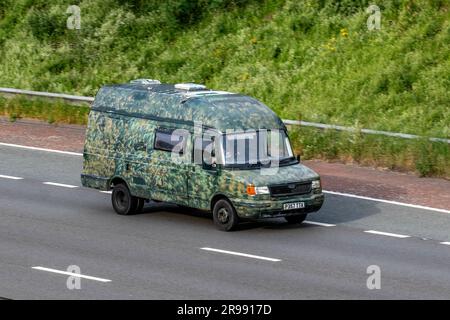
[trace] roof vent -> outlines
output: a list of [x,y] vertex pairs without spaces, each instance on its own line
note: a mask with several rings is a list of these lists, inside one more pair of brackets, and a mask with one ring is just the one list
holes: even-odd
[[206,86],[198,84],[190,83],[182,83],[178,84],[175,84],[175,89],[190,91],[203,90],[207,89],[206,88]]
[[160,84],[162,83],[158,80],[150,79],[138,79],[130,81],[131,84],[136,84],[149,85],[156,84]]

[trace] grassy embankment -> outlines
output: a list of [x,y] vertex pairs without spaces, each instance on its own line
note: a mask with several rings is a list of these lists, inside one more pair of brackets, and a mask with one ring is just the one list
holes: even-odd
[[[446,0],[377,0],[382,12],[381,30],[368,31],[366,23],[369,14],[365,12],[370,1],[331,0],[307,1],[268,0],[264,1],[240,0],[192,1],[188,0],[152,1],[84,0],[80,1],[0,0],[0,86],[87,95],[92,95],[104,83],[124,82],[141,77],[156,78],[166,82],[192,81],[206,84],[210,87],[249,94],[263,101],[284,118],[327,123],[445,138],[450,138],[450,6]],[[450,153],[448,144],[414,141],[303,128],[292,130],[294,145],[307,158],[335,159],[403,170],[412,170],[424,175],[450,178]],[[15,99],[11,101],[0,100],[0,114],[16,117],[33,117],[55,122],[84,123],[87,112],[61,103],[54,105]],[[77,3],[81,8],[82,30],[66,29],[67,6]]]

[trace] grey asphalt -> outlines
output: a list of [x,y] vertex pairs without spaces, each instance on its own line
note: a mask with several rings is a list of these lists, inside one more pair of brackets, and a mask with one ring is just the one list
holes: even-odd
[[[339,196],[327,195],[325,205],[321,211],[310,216],[307,220],[336,224],[335,228],[306,224],[296,226],[288,225],[280,219],[242,225],[238,231],[227,233],[217,231],[208,215],[194,210],[161,204],[149,204],[141,215],[119,216],[112,211],[109,195],[83,188],[70,189],[42,184],[47,181],[80,186],[81,157],[4,147],[0,147],[0,175],[20,176],[25,180],[0,179],[0,297],[12,299],[450,299],[450,247],[439,242],[450,241],[450,214],[441,213]],[[66,286],[67,276],[32,269],[35,265],[65,271],[69,265],[79,265],[82,274],[112,280],[107,283],[81,279],[81,290],[69,290]],[[369,265],[378,265],[381,270],[381,290],[369,290],[366,285],[367,275],[366,270]],[[275,262],[200,250],[207,247],[279,259]],[[412,237],[403,239],[364,233],[368,230],[405,234]]]

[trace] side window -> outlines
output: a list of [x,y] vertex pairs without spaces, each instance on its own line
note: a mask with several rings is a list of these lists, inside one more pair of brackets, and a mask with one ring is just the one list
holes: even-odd
[[155,133],[154,150],[160,150],[170,152],[176,152],[180,154],[184,154],[187,140],[186,138],[189,133],[185,130],[181,129],[168,129],[158,128]]

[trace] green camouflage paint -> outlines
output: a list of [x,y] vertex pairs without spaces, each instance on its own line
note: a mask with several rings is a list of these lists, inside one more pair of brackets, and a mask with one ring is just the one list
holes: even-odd
[[[265,174],[265,169],[250,170],[222,169],[220,165],[215,169],[207,170],[200,164],[193,163],[193,150],[194,140],[198,134],[194,128],[194,124],[201,123],[203,129],[211,128],[221,133],[230,130],[268,129],[286,130],[283,123],[275,113],[262,103],[250,97],[218,91],[194,91],[178,90],[172,85],[157,85],[123,84],[102,87],[97,94],[90,113],[85,143],[82,182],[83,186],[103,190],[109,190],[115,178],[125,182],[134,196],[179,204],[209,211],[214,197],[227,197],[235,206],[239,216],[254,218],[264,217],[264,213],[280,211],[285,201],[304,201],[311,210],[318,210],[323,202],[322,192],[306,194],[285,199],[272,199],[270,195],[249,196],[246,192],[247,185],[263,186],[319,179],[317,174],[305,166],[298,164],[276,168],[275,174]],[[189,135],[186,139],[185,151],[179,158],[176,163],[171,152],[154,149],[155,132],[157,128],[172,129],[184,129]]]

